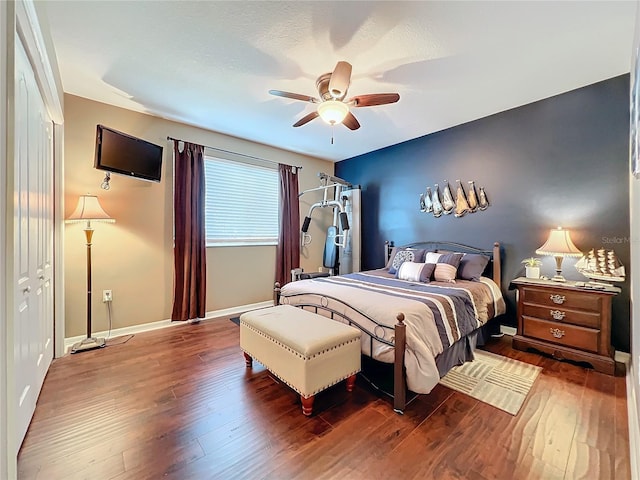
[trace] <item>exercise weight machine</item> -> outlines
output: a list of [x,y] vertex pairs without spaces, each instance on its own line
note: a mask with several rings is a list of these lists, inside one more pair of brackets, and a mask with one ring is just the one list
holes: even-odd
[[301,269],[293,269],[292,274],[292,280],[356,272],[360,270],[360,187],[351,184],[342,179],[320,172],[319,175],[321,186],[304,191],[299,194],[299,198],[311,192],[322,191],[323,197],[321,201],[312,204],[301,228],[301,243],[303,247],[312,243],[312,237],[309,230],[314,210],[327,208],[332,210],[332,225],[328,226],[323,257],[323,266],[327,271],[320,272],[306,273]]

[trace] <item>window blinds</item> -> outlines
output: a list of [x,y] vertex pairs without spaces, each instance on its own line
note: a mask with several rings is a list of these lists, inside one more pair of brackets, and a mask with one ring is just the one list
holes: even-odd
[[206,237],[208,246],[248,245],[276,245],[278,238],[278,210],[279,182],[277,164],[263,165],[228,160],[209,155],[204,156],[206,198],[205,203]]

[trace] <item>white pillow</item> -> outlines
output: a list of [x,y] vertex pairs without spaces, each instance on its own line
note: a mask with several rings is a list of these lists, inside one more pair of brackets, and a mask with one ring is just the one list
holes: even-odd
[[404,261],[400,266],[398,270],[397,277],[398,279],[410,281],[419,282],[421,273],[425,263],[408,262]]
[[442,255],[442,254],[434,252],[427,252],[424,261],[424,263],[430,263],[437,264],[439,259]]

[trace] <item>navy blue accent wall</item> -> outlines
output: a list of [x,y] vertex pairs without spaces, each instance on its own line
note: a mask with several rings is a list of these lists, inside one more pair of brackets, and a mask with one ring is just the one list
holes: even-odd
[[[510,280],[524,274],[523,259],[532,256],[545,241],[551,228],[561,226],[570,229],[573,241],[583,251],[602,246],[614,250],[627,269],[627,281],[619,285],[624,290],[613,301],[612,342],[616,349],[628,352],[630,340],[629,285],[630,245],[629,192],[629,74],[612,79],[337,163],[336,175],[362,187],[362,265],[364,270],[383,266],[383,245],[385,240],[392,240],[398,245],[421,240],[446,240],[487,248],[497,241],[503,246],[503,288],[508,304],[510,325],[515,326],[515,292],[508,289]],[[454,197],[456,179],[476,181],[476,187],[485,187],[490,208],[455,219],[453,214],[437,218],[419,211],[419,195],[429,186],[450,181]],[[563,263],[563,275],[570,280],[587,280],[573,268],[577,259],[567,257]],[[543,257],[542,275],[553,276],[555,267],[553,258]]]

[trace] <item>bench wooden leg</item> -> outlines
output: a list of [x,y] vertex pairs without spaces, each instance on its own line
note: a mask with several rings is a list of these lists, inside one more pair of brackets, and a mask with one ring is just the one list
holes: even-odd
[[309,416],[312,414],[313,405],[315,397],[316,396],[311,396],[307,398],[305,398],[301,396],[302,410],[304,415]]
[[245,359],[246,367],[248,368],[252,368],[252,357],[245,352],[243,352]]
[[346,383],[346,388],[347,392],[351,392],[353,391],[356,379],[356,374],[354,374],[347,378]]

